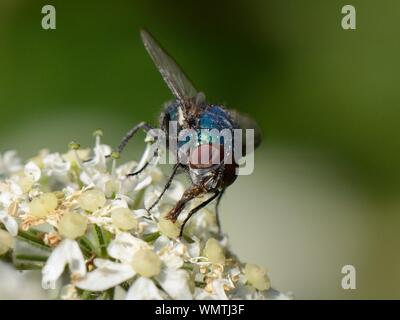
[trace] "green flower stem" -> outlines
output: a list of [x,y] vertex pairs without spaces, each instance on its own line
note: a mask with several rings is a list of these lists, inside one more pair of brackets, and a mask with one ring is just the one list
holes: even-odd
[[138,209],[141,208],[141,205],[143,201],[145,190],[143,189],[139,191],[136,196],[134,200],[133,207],[134,209]]
[[41,262],[46,262],[48,258],[47,256],[32,255],[22,254],[17,254],[15,257],[15,259],[22,260],[32,261]]
[[32,245],[40,248],[47,251],[51,251],[51,248],[45,244],[41,238],[37,235],[33,234],[32,232],[28,232],[20,230],[17,237],[21,240],[31,244]]
[[153,233],[147,234],[143,236],[143,240],[147,242],[152,242],[156,240],[160,235],[160,232],[155,232]]
[[109,289],[101,294],[100,299],[103,300],[113,300],[114,294],[114,288],[110,288],[112,289]]
[[93,292],[86,290],[82,292],[81,296],[80,296],[82,300],[88,300],[92,299],[92,293]]
[[39,270],[43,268],[44,266],[44,264],[40,263],[18,263],[14,265],[17,270]]
[[190,263],[184,262],[182,268],[183,269],[191,271],[193,271],[194,268],[192,264]]
[[79,244],[81,245],[82,252],[83,250],[85,254],[88,258],[89,257],[94,253],[96,253],[96,249],[94,247],[92,243],[86,236],[81,236],[79,240]]
[[94,228],[97,238],[100,249],[100,256],[104,258],[108,257],[107,256],[106,244],[105,242],[103,233],[100,227],[99,226],[95,224],[94,227]]

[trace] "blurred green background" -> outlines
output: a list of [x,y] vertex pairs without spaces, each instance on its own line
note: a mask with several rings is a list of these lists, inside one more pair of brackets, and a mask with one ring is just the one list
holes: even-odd
[[[45,147],[58,151],[65,151],[70,140],[77,140],[83,145],[92,145],[91,133],[99,127],[103,129],[105,142],[115,146],[123,134],[141,119],[156,123],[161,104],[172,97],[145,51],[139,37],[139,28],[146,27],[164,45],[212,102],[221,102],[250,114],[261,124],[265,140],[256,154],[255,172],[252,176],[240,177],[227,193],[222,205],[222,222],[235,250],[243,259],[264,265],[268,268],[274,286],[281,291],[293,291],[298,298],[400,298],[400,200],[400,127],[399,56],[400,1],[351,0],[357,11],[357,30],[341,29],[341,9],[348,1],[287,0],[243,1],[56,1],[0,0],[0,150],[15,149],[25,158]],[[341,267],[347,264],[355,265],[357,272],[357,290],[341,290]],[[46,4],[53,4],[57,11],[57,30],[41,29],[41,7]],[[139,137],[124,156],[126,160],[143,146]]]

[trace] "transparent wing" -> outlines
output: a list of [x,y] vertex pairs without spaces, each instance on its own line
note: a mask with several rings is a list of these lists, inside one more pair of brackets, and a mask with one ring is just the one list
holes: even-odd
[[173,94],[183,105],[191,98],[195,98],[197,94],[197,91],[191,82],[173,59],[167,54],[149,32],[145,30],[141,30],[141,37],[145,47],[170,90]]
[[[228,110],[229,113],[232,121],[233,121],[235,127],[238,128],[245,130],[246,129],[254,129],[254,149],[258,147],[261,143],[262,137],[260,128],[256,121],[249,116],[241,113],[235,110]],[[245,154],[245,150],[246,150],[245,146],[246,138],[245,140],[245,135],[243,132],[243,154]]]

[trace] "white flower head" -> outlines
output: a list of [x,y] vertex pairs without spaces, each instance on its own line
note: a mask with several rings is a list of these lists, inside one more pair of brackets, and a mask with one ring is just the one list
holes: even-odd
[[66,161],[62,157],[59,153],[54,153],[46,155],[45,155],[43,159],[44,169],[44,173],[48,176],[65,176],[68,172],[69,171],[71,166],[70,162]]
[[[188,213],[202,199],[193,199],[184,209],[177,222],[173,224],[165,215],[177,204],[185,190],[184,183],[175,179],[157,204],[153,206],[160,195],[168,178],[158,166],[159,155],[147,165],[152,157],[151,139],[147,139],[147,146],[141,160],[122,163],[114,157],[110,157],[112,148],[102,143],[98,132],[93,150],[78,150],[79,145],[75,144],[67,154],[42,152],[30,161],[22,164],[13,150],[0,155],[0,226],[3,230],[3,246],[1,252],[18,251],[20,241],[33,252],[31,257],[40,257],[39,261],[34,261],[35,267],[42,266],[42,287],[51,289],[56,283],[64,288],[59,296],[64,299],[108,298],[123,299],[281,299],[291,298],[291,294],[284,294],[272,289],[265,269],[256,265],[243,263],[230,251],[227,237],[218,233],[214,211],[206,208],[201,210],[192,217],[186,227],[184,236],[179,238],[181,223]],[[60,277],[65,272],[69,272],[69,277]],[[140,170],[139,174],[132,176],[127,175]],[[43,252],[50,252],[49,256],[42,256]],[[109,288],[115,293],[111,297]],[[14,252],[13,256],[17,257],[19,252]]]
[[0,176],[6,176],[6,177],[13,173],[18,172],[22,167],[20,158],[17,157],[17,152],[13,150],[9,150],[0,155]]

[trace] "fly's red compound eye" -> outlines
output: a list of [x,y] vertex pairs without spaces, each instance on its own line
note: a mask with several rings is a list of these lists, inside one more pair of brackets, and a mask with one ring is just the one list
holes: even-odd
[[192,150],[190,154],[189,161],[190,167],[196,169],[202,169],[209,168],[213,166],[222,162],[224,158],[224,150],[223,146],[217,146],[210,144],[201,144]]

